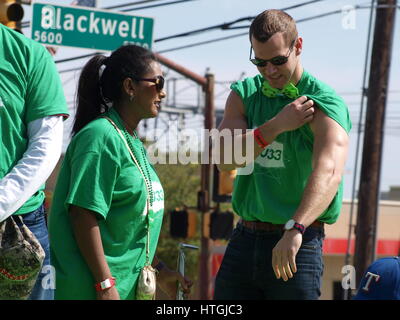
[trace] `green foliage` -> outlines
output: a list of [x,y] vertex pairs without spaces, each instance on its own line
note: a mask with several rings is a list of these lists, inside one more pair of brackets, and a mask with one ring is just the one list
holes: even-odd
[[[197,222],[197,228],[196,237],[191,239],[177,238],[170,237],[170,217],[169,213],[176,208],[184,206],[193,207],[197,207],[197,193],[200,189],[200,178],[201,166],[197,164],[179,165],[181,164],[171,165],[165,165],[159,164],[154,166],[163,186],[165,197],[165,213],[161,232],[157,249],[157,257],[163,261],[172,269],[176,269],[179,246],[181,242],[198,246],[200,249],[200,231],[201,215],[198,211]],[[200,257],[200,250],[186,250],[186,262],[185,275],[197,284],[198,272]]]

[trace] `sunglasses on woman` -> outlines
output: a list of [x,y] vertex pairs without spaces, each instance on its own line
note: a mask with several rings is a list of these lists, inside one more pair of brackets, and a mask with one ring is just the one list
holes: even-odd
[[268,62],[276,66],[282,65],[286,63],[287,63],[289,57],[292,51],[294,46],[295,40],[293,40],[290,46],[288,54],[285,56],[277,56],[271,59],[266,60],[257,58],[251,58],[252,50],[253,49],[251,45],[250,50],[250,55],[249,59],[254,65],[258,67],[262,67],[266,66]]
[[159,91],[159,92],[164,88],[165,80],[163,76],[157,76],[154,78],[136,78],[135,76],[134,80],[139,81],[145,81],[154,83],[157,91]]

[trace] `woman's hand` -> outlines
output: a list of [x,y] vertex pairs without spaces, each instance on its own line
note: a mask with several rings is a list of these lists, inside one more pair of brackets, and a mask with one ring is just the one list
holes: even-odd
[[120,300],[120,297],[118,292],[115,286],[112,287],[101,291],[97,291],[97,300]]
[[182,288],[183,292],[186,297],[191,293],[191,289],[193,282],[189,279],[183,276],[177,271],[172,270],[165,266],[159,273],[157,277],[157,284],[171,299],[175,299],[177,294],[177,290],[178,288],[177,283],[179,282]]

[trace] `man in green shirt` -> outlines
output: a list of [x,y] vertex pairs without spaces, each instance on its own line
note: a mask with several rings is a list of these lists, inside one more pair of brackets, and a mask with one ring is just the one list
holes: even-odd
[[[226,104],[225,114],[219,129],[242,129],[244,133],[234,137],[233,147],[241,144],[243,140],[255,142],[253,169],[250,174],[241,174],[240,168],[234,186],[232,206],[241,219],[232,236],[216,279],[215,299],[318,299],[323,268],[322,255],[322,242],[324,235],[324,223],[333,224],[340,214],[343,188],[342,177],[348,146],[348,136],[351,126],[347,107],[341,98],[329,87],[304,70],[300,61],[303,39],[298,36],[295,21],[285,12],[277,10],[267,10],[256,17],[250,28],[250,61],[258,67],[259,75],[234,83]],[[223,162],[218,165],[220,170],[231,170],[242,166],[237,163]]]
[[[30,295],[30,299],[52,299],[54,290],[53,271],[50,264],[48,236],[43,203],[44,199],[44,183],[58,162],[61,153],[63,134],[63,121],[68,115],[66,103],[60,79],[52,58],[44,47],[21,34],[0,24],[0,166],[0,223],[12,215],[21,215],[24,222],[38,239],[46,253],[43,268]],[[16,276],[12,270],[7,270],[9,274]]]

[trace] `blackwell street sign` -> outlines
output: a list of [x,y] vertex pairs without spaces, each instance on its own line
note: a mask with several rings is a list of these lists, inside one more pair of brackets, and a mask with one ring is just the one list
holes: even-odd
[[32,12],[32,39],[41,43],[53,46],[60,46],[75,47],[93,49],[101,51],[111,51],[124,44],[135,44],[151,50],[153,39],[153,31],[154,19],[150,18],[122,13],[117,13],[109,11],[76,6],[63,6],[46,3],[34,2]]

